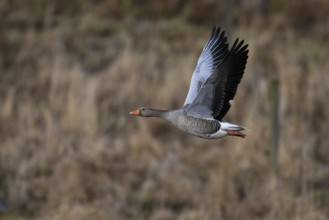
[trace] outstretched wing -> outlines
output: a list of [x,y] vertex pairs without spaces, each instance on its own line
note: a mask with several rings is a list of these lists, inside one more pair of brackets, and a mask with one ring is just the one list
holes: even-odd
[[214,27],[212,31],[211,35],[202,51],[197,63],[197,65],[194,71],[191,79],[189,91],[183,106],[185,108],[194,101],[201,87],[213,72],[221,63],[228,52],[228,48],[227,39],[224,31],[221,31],[219,27]]
[[[214,107],[214,112],[213,116],[218,120],[222,120],[222,119],[226,114],[229,110],[231,105],[229,101],[234,99],[237,89],[238,85],[243,77],[248,57],[248,44],[244,45],[244,40],[240,41],[237,38],[233,45],[227,58],[227,61],[222,64],[219,68],[219,73],[225,72],[227,73],[227,77],[224,92],[225,93],[224,100],[220,101],[215,100]],[[223,106],[217,105],[216,102],[223,102]]]
[[202,86],[195,99],[188,107],[185,112],[189,115],[203,117],[213,117],[219,120],[226,114],[230,107],[229,101],[233,99],[235,95],[238,86],[244,73],[245,66],[247,61],[248,55],[247,45],[243,45],[243,41],[239,41],[237,38],[232,48],[225,58],[221,64],[206,81]]

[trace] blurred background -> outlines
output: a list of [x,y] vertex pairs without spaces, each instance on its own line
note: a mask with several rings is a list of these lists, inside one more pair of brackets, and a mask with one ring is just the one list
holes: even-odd
[[[297,220],[329,219],[329,113],[328,107],[329,84],[329,2],[325,0],[247,0],[197,1],[176,0],[162,1],[140,0],[71,0],[0,0],[0,219],[7,220],[29,219],[72,220],[77,219],[114,220],[139,219],[162,220],[266,219]],[[248,128],[247,138],[228,138],[217,140],[205,140],[191,136],[158,119],[131,117],[128,112],[141,106],[165,109],[181,108],[187,93],[192,72],[200,53],[214,25],[218,25],[227,30],[232,42],[237,36],[249,44],[250,52],[245,75],[226,119]]]

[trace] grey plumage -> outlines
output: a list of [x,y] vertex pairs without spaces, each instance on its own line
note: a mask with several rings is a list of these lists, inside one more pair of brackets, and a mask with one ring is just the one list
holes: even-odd
[[190,86],[186,99],[183,106],[185,106],[193,102],[193,101],[197,95],[199,90],[205,81],[206,81],[216,68],[218,66],[219,66],[228,52],[227,38],[224,31],[220,32],[220,28],[214,27],[212,31],[211,35],[202,51],[192,75]]

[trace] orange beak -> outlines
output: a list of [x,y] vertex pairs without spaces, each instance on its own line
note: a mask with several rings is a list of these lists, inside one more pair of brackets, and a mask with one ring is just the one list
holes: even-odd
[[139,116],[140,114],[140,109],[136,109],[136,110],[130,112],[131,115]]

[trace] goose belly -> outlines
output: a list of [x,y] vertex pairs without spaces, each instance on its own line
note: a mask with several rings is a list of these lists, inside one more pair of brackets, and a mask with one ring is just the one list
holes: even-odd
[[212,134],[211,134],[209,138],[213,138],[213,139],[217,138],[221,138],[227,136],[228,135],[227,132],[221,129],[219,129],[216,133]]
[[206,138],[217,138],[212,136],[219,131],[220,131],[220,125],[219,121],[212,119],[207,119],[199,118],[183,115],[182,114],[180,118],[179,116],[178,124],[176,126],[180,129],[188,133],[199,137]]

